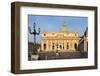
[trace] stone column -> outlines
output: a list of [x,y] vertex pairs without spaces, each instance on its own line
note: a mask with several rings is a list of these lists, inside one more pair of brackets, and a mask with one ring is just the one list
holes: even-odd
[[48,49],[48,40],[46,40],[46,51],[50,51]]
[[51,45],[50,40],[48,40],[48,48],[50,51]]
[[55,46],[54,44],[55,48],[55,52],[56,50],[56,44],[57,44],[55,39]]
[[75,45],[75,40],[73,40],[72,42],[72,46],[73,52],[75,50],[74,43]]
[[72,44],[72,40],[70,40],[70,45],[71,51],[73,49]]
[[68,40],[68,44],[69,46],[68,51],[70,51],[70,40]]
[[52,50],[52,40],[50,41],[51,43],[51,52]]

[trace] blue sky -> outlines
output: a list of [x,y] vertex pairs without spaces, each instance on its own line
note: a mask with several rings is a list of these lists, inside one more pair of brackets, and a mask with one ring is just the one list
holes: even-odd
[[[34,21],[36,24],[36,29],[38,30],[39,27],[42,33],[42,31],[45,31],[51,32],[55,32],[59,31],[60,27],[62,26],[65,21],[66,24],[66,28],[67,26],[68,31],[73,32],[77,32],[81,35],[79,36],[82,36],[84,32],[85,31],[87,26],[88,26],[88,17],[83,17],[69,16],[50,16],[36,15],[28,15],[28,26],[32,29]],[[31,42],[33,42],[33,35],[30,35],[28,32],[28,40]],[[37,42],[41,39],[39,37],[41,36],[37,36]]]

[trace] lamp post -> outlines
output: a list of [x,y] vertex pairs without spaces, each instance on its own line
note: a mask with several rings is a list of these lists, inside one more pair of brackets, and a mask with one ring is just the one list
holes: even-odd
[[29,26],[29,33],[33,35],[34,35],[34,50],[31,52],[35,54],[37,53],[37,48],[36,39],[36,35],[39,35],[40,33],[40,28],[38,28],[38,33],[36,30],[36,23],[34,22],[33,26],[33,30],[32,32]]

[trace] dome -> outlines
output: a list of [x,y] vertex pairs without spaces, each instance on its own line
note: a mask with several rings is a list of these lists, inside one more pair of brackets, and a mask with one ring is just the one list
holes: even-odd
[[68,32],[67,27],[65,23],[61,26],[60,31],[61,32],[67,32],[67,30]]

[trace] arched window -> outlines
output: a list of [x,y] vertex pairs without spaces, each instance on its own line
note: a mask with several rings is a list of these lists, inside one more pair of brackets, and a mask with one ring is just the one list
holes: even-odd
[[52,46],[53,44],[52,49],[54,50],[55,47],[53,42]]
[[62,46],[60,44],[60,49],[62,49]]
[[76,50],[77,48],[77,44],[75,42],[74,47]]
[[46,36],[46,34],[43,35]]
[[64,42],[63,44],[63,50],[64,48]]
[[67,49],[69,49],[69,43],[67,43]]
[[64,45],[63,48],[64,50]]
[[46,50],[46,44],[44,44],[44,50]]
[[53,51],[54,49],[54,44],[52,47]]

